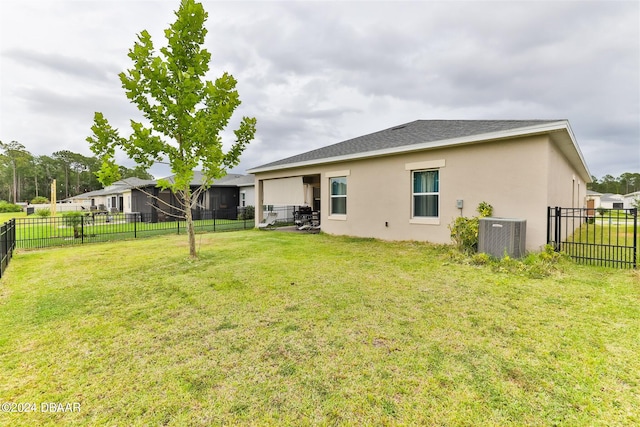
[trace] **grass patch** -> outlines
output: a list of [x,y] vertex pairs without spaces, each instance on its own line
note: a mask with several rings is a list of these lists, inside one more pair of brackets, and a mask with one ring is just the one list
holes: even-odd
[[0,425],[234,425],[631,425],[639,423],[640,351],[640,279],[637,271],[622,271],[575,265],[561,258],[547,274],[538,276],[478,262],[460,263],[451,260],[449,247],[412,242],[396,242],[251,230],[198,236],[200,259],[188,260],[184,236],[167,236],[127,242],[17,253],[0,285],[0,402],[80,402],[80,413],[0,413]]
[[2,224],[12,219],[17,218],[25,218],[27,217],[26,212],[12,212],[4,213],[0,212],[0,224]]

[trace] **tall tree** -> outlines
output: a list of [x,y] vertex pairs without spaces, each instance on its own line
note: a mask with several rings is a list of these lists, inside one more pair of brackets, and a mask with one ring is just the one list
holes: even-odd
[[12,173],[11,194],[13,203],[20,201],[20,189],[19,185],[20,181],[19,174],[19,168],[28,164],[31,160],[32,156],[23,145],[16,141],[12,141],[7,144],[0,142],[0,147],[3,151],[2,158],[10,168]]
[[70,183],[70,176],[71,166],[74,160],[74,153],[68,150],[61,150],[53,153],[53,158],[57,160],[62,168],[64,172],[64,182],[59,184],[64,187],[64,198],[68,198],[70,195],[69,191]]
[[58,174],[60,170],[60,164],[57,160],[50,156],[42,155],[37,158],[38,169],[36,175],[38,176],[39,184],[43,186],[43,191],[41,195],[39,190],[37,195],[40,195],[51,198],[50,190],[51,186],[50,185],[53,179],[59,179]]
[[[203,46],[207,31],[204,25],[208,15],[201,4],[191,0],[182,0],[176,13],[176,20],[165,32],[167,43],[157,56],[149,33],[145,30],[138,35],[138,40],[129,52],[134,67],[119,75],[127,97],[143,114],[149,125],[131,120],[132,134],[127,138],[122,138],[99,111],[94,115],[93,135],[87,138],[93,152],[101,158],[102,166],[98,177],[105,186],[119,178],[118,169],[114,159],[116,149],[121,149],[138,164],[148,169],[155,161],[167,158],[174,175],[173,181],[161,180],[158,184],[163,188],[169,188],[178,196],[187,226],[190,257],[196,257],[195,233],[193,228],[192,209],[200,194],[217,179],[225,175],[227,169],[237,165],[241,154],[255,135],[256,118],[244,117],[235,132],[235,141],[227,152],[223,151],[221,134],[227,126],[240,101],[234,77],[226,72],[214,82],[205,80],[211,56]],[[202,168],[203,184],[195,189],[190,186],[196,167]]]
[[620,189],[622,193],[627,194],[640,190],[640,174],[636,173],[631,173],[627,172],[622,174],[617,178],[620,183]]
[[137,166],[133,168],[128,168],[124,166],[120,165],[119,168],[119,174],[122,179],[130,178],[134,177],[147,180],[152,180],[155,178],[147,172],[147,170],[140,166]]

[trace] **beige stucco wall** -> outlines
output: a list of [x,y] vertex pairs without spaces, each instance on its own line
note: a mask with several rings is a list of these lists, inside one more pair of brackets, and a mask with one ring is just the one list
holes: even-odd
[[583,179],[571,168],[566,158],[554,144],[550,144],[548,151],[548,177],[547,181],[548,201],[549,206],[556,206],[566,208],[579,208],[586,207],[586,196],[587,186]]
[[[550,181],[552,177],[571,182],[570,166],[563,164],[564,158],[554,149],[548,137],[543,135],[517,139],[492,142],[345,162],[256,174],[256,206],[262,205],[260,180],[279,177],[321,174],[321,227],[323,231],[332,234],[379,238],[387,240],[422,240],[438,243],[451,243],[448,225],[459,215],[476,216],[475,208],[484,200],[494,207],[494,216],[527,219],[527,250],[537,250],[546,243],[546,219],[547,207],[552,201],[562,207],[571,203],[571,188],[559,190]],[[423,166],[436,167],[440,172],[440,207],[438,220],[415,221],[411,219],[412,164],[420,170]],[[329,176],[347,175],[347,216],[329,216]],[[457,199],[463,200],[464,207],[461,212],[456,206]]]

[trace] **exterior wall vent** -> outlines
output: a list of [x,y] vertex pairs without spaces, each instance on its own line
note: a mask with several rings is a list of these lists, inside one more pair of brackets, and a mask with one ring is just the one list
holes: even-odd
[[496,218],[489,217],[479,219],[478,242],[478,253],[486,253],[497,258],[502,258],[505,254],[512,258],[519,258],[525,255],[526,247],[526,220],[522,219]]

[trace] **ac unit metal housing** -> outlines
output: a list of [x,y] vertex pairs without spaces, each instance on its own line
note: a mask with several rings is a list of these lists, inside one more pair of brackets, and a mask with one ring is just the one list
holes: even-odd
[[525,255],[526,247],[526,219],[499,218],[489,217],[479,219],[478,242],[478,252],[482,253],[486,253],[497,258],[502,258],[505,254],[512,258],[519,258]]

